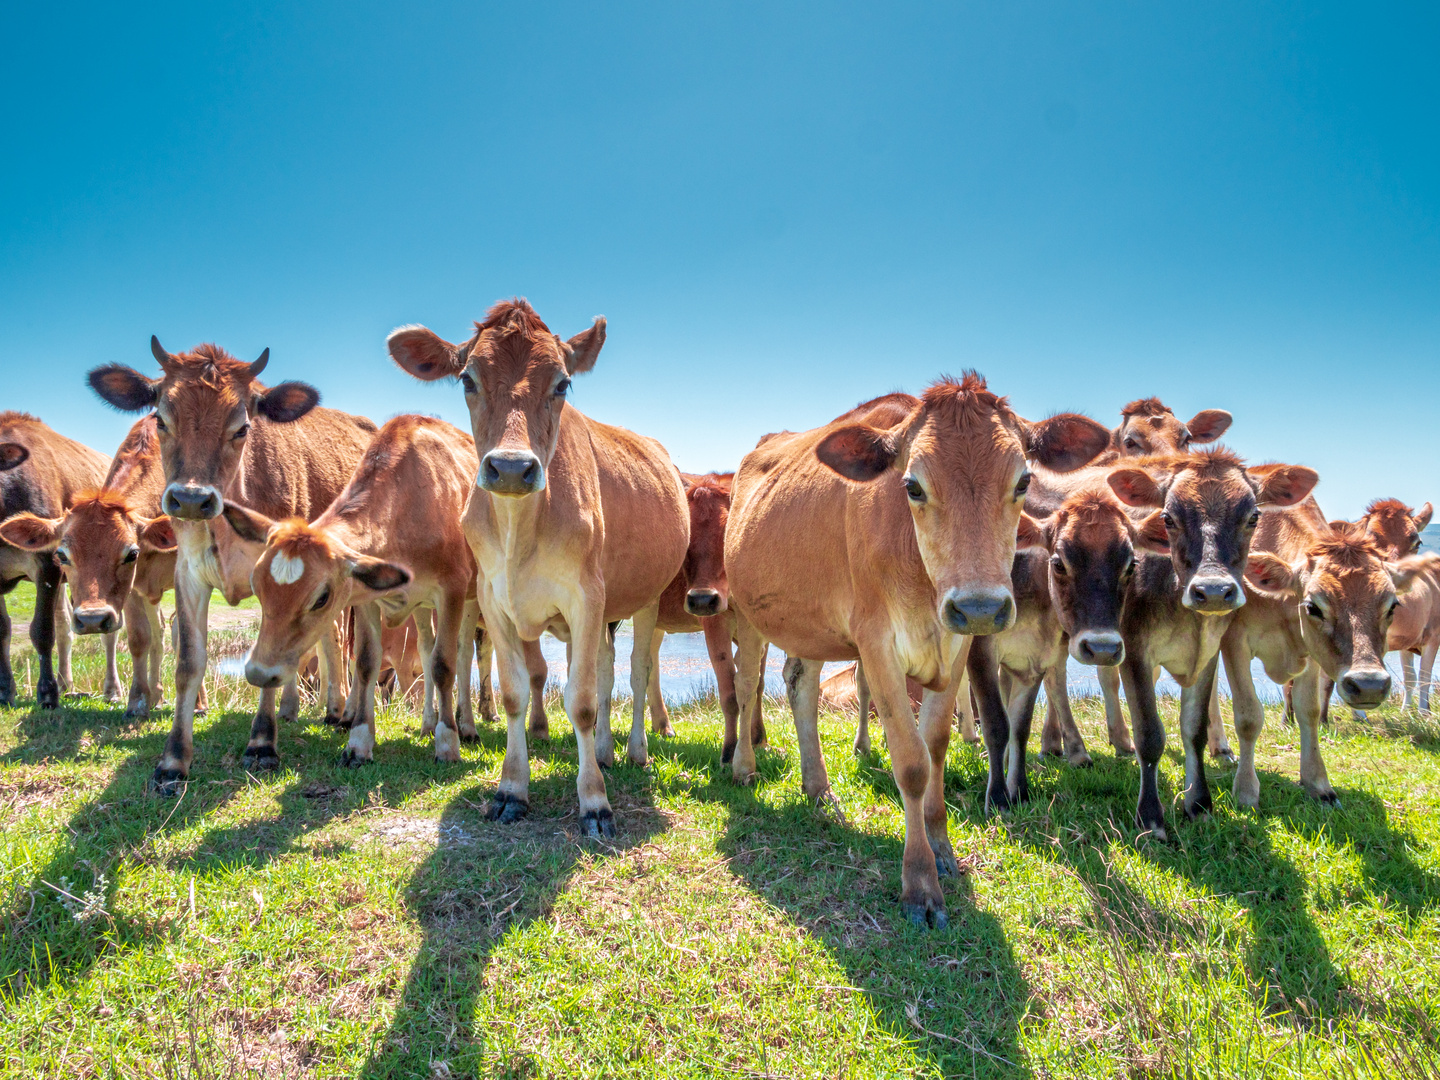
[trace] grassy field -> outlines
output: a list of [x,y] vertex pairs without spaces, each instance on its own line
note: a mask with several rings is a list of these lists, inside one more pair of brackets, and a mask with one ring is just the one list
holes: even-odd
[[[578,839],[573,735],[537,748],[530,819],[501,828],[482,817],[503,753],[503,732],[490,727],[457,765],[436,765],[404,705],[385,709],[376,764],[356,772],[336,768],[344,734],[301,722],[282,729],[283,772],[256,778],[238,770],[254,692],[218,681],[197,731],[195,771],[182,799],[162,803],[143,791],[169,723],[168,710],[137,726],[97,700],[71,702],[57,715],[0,709],[0,1066],[6,1076],[363,1077],[561,1076],[1418,1077],[1440,1075],[1440,732],[1381,709],[1369,724],[1337,723],[1324,748],[1344,808],[1325,811],[1297,789],[1297,735],[1272,716],[1263,744],[1261,813],[1239,813],[1228,798],[1229,769],[1217,767],[1214,818],[1176,827],[1170,844],[1138,841],[1131,823],[1137,770],[1108,752],[1093,702],[1076,710],[1097,759],[1087,771],[1032,757],[1034,802],[1003,819],[982,814],[983,755],[957,740],[947,771],[952,837],[965,874],[947,882],[948,931],[913,930],[898,910],[901,817],[885,754],[854,758],[851,721],[830,716],[821,728],[845,823],[802,800],[792,731],[776,702],[757,787],[738,790],[718,763],[718,709],[702,701],[676,711],[677,738],[653,740],[650,768],[618,767],[607,777],[620,835],[612,845]],[[101,675],[91,642],[77,649],[77,683],[93,689]],[[1167,798],[1179,795],[1179,757],[1168,755],[1162,781]],[[569,731],[557,703],[551,703],[555,732]]]

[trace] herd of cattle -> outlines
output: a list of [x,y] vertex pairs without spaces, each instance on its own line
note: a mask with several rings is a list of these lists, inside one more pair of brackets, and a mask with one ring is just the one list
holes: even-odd
[[[539,637],[548,630],[569,646],[563,705],[577,735],[579,816],[587,836],[614,835],[602,768],[616,761],[610,713],[617,623],[634,620],[628,760],[647,762],[646,705],[655,733],[670,733],[655,673],[663,633],[704,631],[726,717],[723,757],[741,784],[755,777],[766,648],[781,648],[806,794],[830,797],[817,726],[824,661],[858,661],[846,676],[861,708],[857,747],[866,748],[872,701],[885,735],[906,818],[901,903],[913,922],[945,922],[939,876],[955,872],[943,792],[944,762],[957,711],[970,738],[977,713],[988,755],[987,805],[995,810],[1027,798],[1026,743],[1040,686],[1048,691],[1041,748],[1082,765],[1090,760],[1066,700],[1066,657],[1100,668],[1111,744],[1139,761],[1138,827],[1165,836],[1157,772],[1165,736],[1154,693],[1161,667],[1180,684],[1187,816],[1210,808],[1203,753],[1229,754],[1215,692],[1219,656],[1226,660],[1239,746],[1235,801],[1258,804],[1254,747],[1265,717],[1250,676],[1254,657],[1285,690],[1301,736],[1300,783],[1314,798],[1335,802],[1316,736],[1332,692],[1359,711],[1388,696],[1387,650],[1406,656],[1405,703],[1424,710],[1440,629],[1440,558],[1417,551],[1432,510],[1377,500],[1359,522],[1327,521],[1311,495],[1318,474],[1298,464],[1248,466],[1213,443],[1231,425],[1230,413],[1208,409],[1184,424],[1155,398],[1128,404],[1115,431],[1077,413],[1024,421],[975,374],[866,402],[815,431],[765,435],[733,474],[682,475],[656,441],[589,419],[565,401],[572,378],[594,368],[606,336],[604,319],[567,341],[553,334],[524,300],[496,304],[461,345],[414,325],[389,335],[389,356],[416,379],[458,381],[471,416],[472,435],[436,419],[404,414],[382,425],[324,407],[306,383],[260,384],[269,350],[248,364],[211,345],[172,355],[151,338],[160,378],[115,364],[89,372],[89,386],[114,408],[142,413],[111,461],[22,413],[0,414],[0,591],[33,580],[38,707],[55,708],[68,681],[70,633],[106,635],[106,697],[119,699],[115,633],[125,628],[134,665],[126,716],[143,716],[162,701],[160,596],[175,590],[175,720],[151,786],[173,795],[191,770],[193,719],[203,700],[208,605],[214,589],[233,605],[254,592],[263,612],[245,675],[262,692],[243,762],[251,770],[277,765],[277,718],[298,715],[297,670],[317,648],[330,721],[348,726],[347,764],[373,758],[376,692],[391,628],[416,616],[425,689],[423,724],[439,760],[458,761],[460,739],[476,735],[470,670],[479,645],[481,711],[489,714],[492,654],[507,722],[507,751],[489,817],[513,822],[528,810],[528,739],[548,737]],[[0,605],[0,703],[14,703],[9,618]],[[1120,712],[1119,684],[1129,703],[1133,744]]]

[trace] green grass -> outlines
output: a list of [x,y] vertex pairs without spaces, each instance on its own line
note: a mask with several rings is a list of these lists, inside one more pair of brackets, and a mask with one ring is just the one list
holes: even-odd
[[[677,738],[653,739],[651,768],[618,767],[607,778],[620,832],[613,845],[578,839],[573,735],[536,748],[530,819],[504,828],[482,818],[503,754],[503,732],[490,727],[457,765],[436,765],[404,706],[384,710],[376,765],[353,772],[335,767],[345,736],[304,722],[282,728],[283,772],[252,778],[238,768],[254,694],[243,686],[216,681],[185,797],[162,803],[143,791],[169,723],[168,709],[144,725],[124,725],[118,709],[87,700],[53,715],[0,709],[0,1067],[6,1076],[672,1076],[1435,1077],[1440,1026],[1440,744],[1434,728],[1381,709],[1366,726],[1338,721],[1323,745],[1344,808],[1326,811],[1297,789],[1297,734],[1272,717],[1261,747],[1262,811],[1239,813],[1228,798],[1229,769],[1212,768],[1218,807],[1212,819],[1175,825],[1171,843],[1139,841],[1131,824],[1137,769],[1109,753],[1093,702],[1076,710],[1097,761],[1088,771],[1032,757],[1033,802],[1005,818],[983,814],[983,756],[957,739],[947,769],[952,839],[966,873],[945,885],[951,928],[941,933],[911,929],[898,910],[901,816],[884,752],[856,760],[850,721],[827,717],[821,730],[845,824],[802,799],[792,729],[776,702],[756,788],[738,789],[718,762],[718,710],[703,701],[676,711]],[[77,651],[77,683],[93,689],[100,676],[91,641]],[[1164,794],[1179,795],[1179,757],[1166,755]],[[556,734],[569,727],[552,704]]]
[[32,617],[34,605],[34,586],[28,581],[20,581],[12,591],[3,597],[8,614],[12,619],[28,621]]

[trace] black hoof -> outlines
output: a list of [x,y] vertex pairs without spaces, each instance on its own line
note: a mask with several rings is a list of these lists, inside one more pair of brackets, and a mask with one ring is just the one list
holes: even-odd
[[278,754],[272,746],[261,746],[263,747],[247,748],[242,755],[242,765],[248,772],[274,771],[280,767],[280,759]]
[[1332,791],[1318,796],[1318,800],[1323,804],[1329,807],[1337,809],[1341,807],[1341,801],[1337,793]]
[[1002,812],[1012,808],[1012,799],[1003,784],[992,788],[987,791],[986,805],[988,812]]
[[38,709],[53,710],[58,708],[60,699],[58,683],[53,680],[42,680],[37,687],[36,701]]
[[152,793],[164,798],[174,798],[179,794],[187,780],[187,775],[178,770],[156,767],[149,783],[149,789]]
[[1238,758],[1230,748],[1226,748],[1211,755],[1213,761],[1233,766],[1238,764]]
[[722,747],[721,763],[727,765],[732,762],[736,748],[736,744],[731,743]]
[[486,813],[486,819],[504,824],[514,823],[525,817],[528,812],[528,802],[511,795],[498,791]]
[[360,756],[353,748],[347,746],[339,759],[339,766],[345,768],[360,768],[372,764],[374,759]]
[[343,716],[343,714],[333,714],[327,713],[324,718],[324,725],[347,730],[352,726],[353,721]]
[[952,853],[947,853],[936,852],[936,865],[938,877],[954,877],[959,875],[958,863]]
[[581,820],[582,833],[587,838],[597,839],[602,838],[613,838],[615,834],[613,812],[609,809],[588,812],[582,815]]
[[948,928],[948,918],[943,907],[926,905],[926,903],[901,903],[907,919],[913,926],[923,929],[928,928],[938,930],[944,930]]

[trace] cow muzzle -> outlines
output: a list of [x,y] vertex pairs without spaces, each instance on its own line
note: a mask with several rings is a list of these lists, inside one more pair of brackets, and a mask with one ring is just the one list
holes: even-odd
[[1119,633],[1114,631],[1083,631],[1071,639],[1070,653],[1078,662],[1091,666],[1116,666],[1124,660],[1125,650],[1123,639]]
[[124,619],[109,605],[90,607],[76,607],[72,614],[72,625],[75,633],[81,635],[110,633],[121,629]]
[[257,663],[254,659],[249,659],[246,664],[245,671],[247,681],[253,686],[263,689],[279,687],[283,683],[286,672],[279,667]]
[[726,606],[725,602],[718,590],[713,589],[697,588],[688,591],[685,602],[685,610],[693,616],[704,618],[714,616],[724,611]]
[[1245,602],[1244,591],[1232,575],[1195,576],[1186,588],[1182,598],[1182,605],[1198,614],[1223,614],[1231,612],[1243,606]]
[[941,620],[947,629],[957,634],[979,636],[999,633],[1009,628],[1014,620],[1015,608],[1013,598],[1008,591],[1001,589],[966,591],[951,589],[941,604]]
[[1366,710],[1374,708],[1383,703],[1388,696],[1392,685],[1392,678],[1383,668],[1361,669],[1352,668],[1338,680],[1336,686],[1344,703],[1351,708]]
[[173,518],[198,521],[211,520],[219,516],[223,508],[223,501],[217,489],[206,485],[172,483],[165,489],[161,502],[163,512]]
[[529,451],[501,450],[492,450],[482,459],[478,478],[478,487],[495,495],[522,497],[542,491],[545,485],[545,469],[538,457]]

